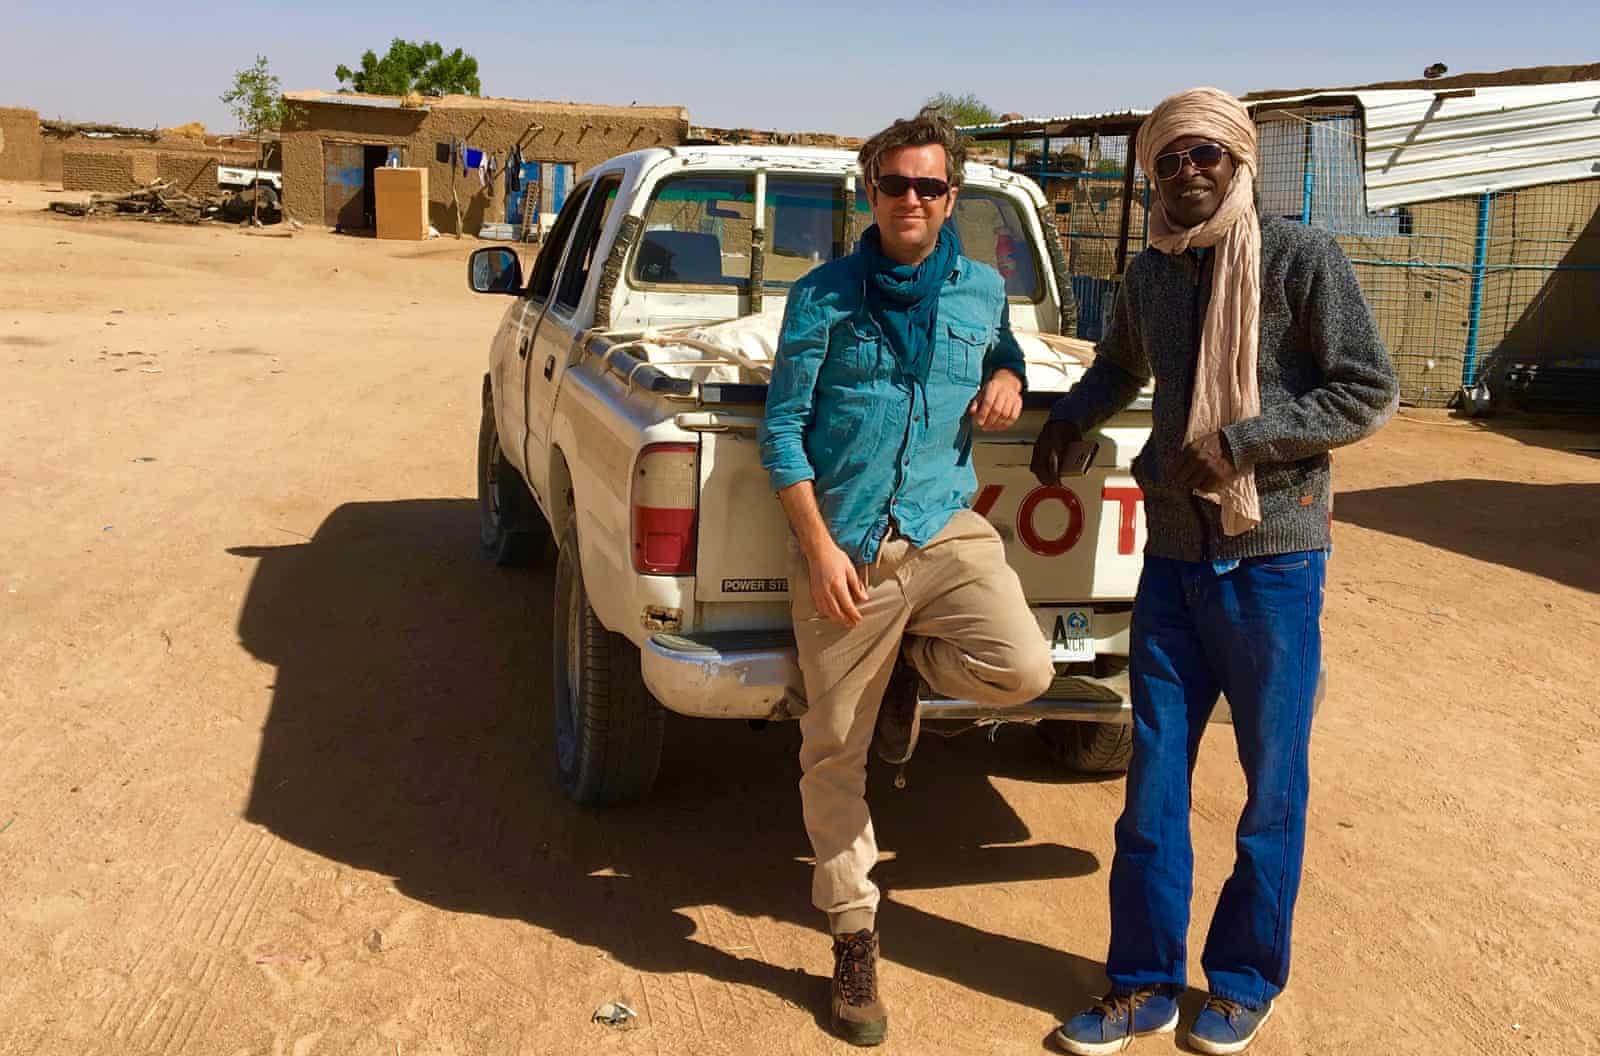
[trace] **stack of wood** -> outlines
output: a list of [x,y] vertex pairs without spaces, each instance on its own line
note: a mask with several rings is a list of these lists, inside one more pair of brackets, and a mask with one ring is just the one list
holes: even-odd
[[92,194],[88,203],[72,201],[56,201],[49,204],[52,211],[72,216],[105,215],[126,215],[145,220],[196,224],[213,217],[221,210],[227,194],[196,195],[181,190],[164,180],[157,180],[146,186],[125,194]]

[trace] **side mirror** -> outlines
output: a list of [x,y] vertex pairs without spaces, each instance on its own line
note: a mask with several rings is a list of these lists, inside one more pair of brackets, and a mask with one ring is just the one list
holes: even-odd
[[469,287],[477,293],[518,295],[522,291],[523,278],[519,259],[515,251],[504,247],[490,247],[476,250],[470,255],[468,263],[468,275]]

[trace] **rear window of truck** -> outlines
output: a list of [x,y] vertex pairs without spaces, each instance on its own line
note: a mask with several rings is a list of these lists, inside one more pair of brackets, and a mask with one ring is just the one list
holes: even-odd
[[[644,233],[633,255],[631,281],[642,286],[748,289],[754,208],[753,173],[684,175],[661,181],[644,212]],[[768,174],[764,226],[767,236],[764,288],[784,290],[817,265],[846,254],[854,248],[845,244],[843,189],[838,179]],[[1010,298],[1037,302],[1043,295],[1035,249],[1016,202],[999,193],[967,187],[959,194],[954,222],[967,256],[996,268],[1004,279]],[[871,223],[870,208],[863,191],[852,205],[859,215],[858,230]]]

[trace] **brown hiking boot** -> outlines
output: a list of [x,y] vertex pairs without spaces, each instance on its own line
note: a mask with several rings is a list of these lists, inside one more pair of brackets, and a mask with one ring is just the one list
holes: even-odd
[[877,753],[882,760],[891,764],[899,765],[908,762],[916,747],[920,731],[920,675],[916,668],[901,655],[897,659],[881,703],[874,739]]
[[835,960],[831,997],[831,1022],[834,1032],[849,1043],[860,1046],[874,1046],[883,1042],[887,1032],[887,1012],[877,993],[876,964],[879,948],[878,936],[873,930],[865,930],[835,936],[833,948]]

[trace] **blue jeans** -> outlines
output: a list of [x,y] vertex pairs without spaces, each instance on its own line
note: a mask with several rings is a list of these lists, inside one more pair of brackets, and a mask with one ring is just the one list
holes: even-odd
[[1314,699],[1320,667],[1320,621],[1327,556],[1319,550],[1248,559],[1223,574],[1209,564],[1147,557],[1135,601],[1130,666],[1134,735],[1124,811],[1115,827],[1116,851],[1110,879],[1111,937],[1106,973],[1119,993],[1154,985],[1186,986],[1186,957],[1193,863],[1189,823],[1191,778],[1202,734],[1220,693],[1227,695],[1248,797],[1237,829],[1235,866],[1220,895],[1201,960],[1212,993],[1256,1008],[1281,993],[1289,973],[1292,916],[1302,868],[1309,776],[1307,757]]

